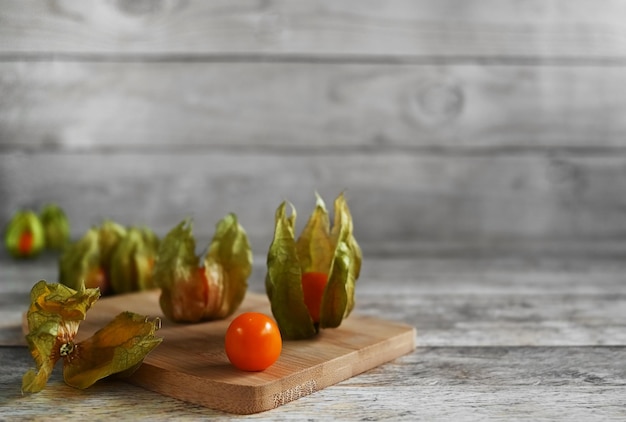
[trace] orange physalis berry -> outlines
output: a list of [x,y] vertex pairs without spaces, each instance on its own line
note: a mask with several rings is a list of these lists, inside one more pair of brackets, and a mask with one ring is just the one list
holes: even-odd
[[18,244],[18,250],[21,255],[25,256],[30,255],[34,242],[34,237],[33,233],[29,231],[24,231],[20,236]]
[[328,281],[328,278],[326,274],[317,272],[307,272],[302,274],[302,285],[304,297],[304,302],[314,323],[318,323],[320,319],[320,314],[321,304],[325,288]]

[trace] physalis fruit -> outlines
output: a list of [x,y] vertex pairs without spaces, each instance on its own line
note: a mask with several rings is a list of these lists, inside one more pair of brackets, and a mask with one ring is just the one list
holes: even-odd
[[291,215],[287,217],[285,201],[278,207],[275,217],[275,234],[267,256],[266,291],[270,301],[272,312],[285,339],[300,339],[309,338],[318,333],[320,328],[337,328],[353,309],[355,284],[359,276],[362,258],[361,250],[354,237],[352,218],[343,194],[339,194],[334,203],[334,222],[331,230],[330,219],[322,199],[318,194],[316,206],[301,234],[296,241],[295,232],[296,212],[292,205]]
[[113,374],[123,373],[128,375],[141,364],[146,355],[163,340],[154,336],[155,331],[160,327],[160,319],[151,320],[144,316],[130,312],[122,312],[109,323],[86,340],[78,342],[75,341],[80,322],[84,320],[87,312],[100,295],[99,289],[86,289],[82,284],[77,291],[61,284],[49,283],[41,280],[31,288],[31,303],[27,315],[29,332],[25,337],[37,367],[36,371],[31,369],[23,376],[22,391],[32,393],[42,390],[45,386],[56,363],[62,359],[64,380],[70,386],[83,389],[89,387],[98,380]]
[[235,214],[231,213],[218,222],[214,236],[203,259],[197,256],[195,251],[196,243],[192,233],[191,221],[185,220],[171,230],[161,242],[153,275],[155,284],[161,288],[160,305],[164,315],[173,321],[189,323],[226,318],[236,310],[243,300],[247,289],[247,281],[252,269],[252,253],[245,230],[238,222]]

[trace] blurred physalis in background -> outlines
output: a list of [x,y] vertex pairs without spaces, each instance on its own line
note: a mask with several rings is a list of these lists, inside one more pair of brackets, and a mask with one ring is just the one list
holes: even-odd
[[8,252],[15,258],[31,258],[40,254],[44,249],[57,250],[62,250],[69,240],[70,230],[69,222],[63,210],[58,206],[54,204],[47,204],[42,209],[40,213],[38,214],[31,210],[22,210],[15,213],[6,228],[5,235],[5,246]]
[[42,209],[40,213],[40,219],[43,226],[45,241],[45,248],[53,250],[61,250],[66,246],[69,241],[70,233],[70,227],[68,218],[62,208],[54,204],[47,204]]
[[87,288],[99,288],[102,295],[117,294],[153,288],[152,273],[160,240],[149,228],[126,227],[110,220],[105,220],[101,225],[90,228],[81,238],[67,246],[59,260],[59,282],[76,290],[83,282]]

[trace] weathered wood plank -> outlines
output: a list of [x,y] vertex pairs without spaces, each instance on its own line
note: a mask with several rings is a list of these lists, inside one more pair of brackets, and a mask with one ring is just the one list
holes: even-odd
[[620,261],[597,262],[584,260],[557,267],[532,261],[493,260],[486,258],[481,260],[425,260],[381,259],[367,262],[357,289],[358,308],[360,312],[379,317],[402,320],[417,327],[419,346],[465,345],[587,345],[626,344],[626,286]]
[[[623,310],[626,306],[626,295],[609,292],[603,295],[553,295],[546,297],[542,295],[508,295],[484,297],[476,295],[420,295],[412,292],[400,294],[384,294],[379,288],[380,296],[374,297],[361,289],[357,295],[357,313],[415,325],[417,329],[417,343],[419,347],[450,346],[464,347],[469,346],[560,346],[621,345],[626,344],[626,327]],[[3,308],[0,314],[3,318],[0,327],[0,345],[25,345],[21,329],[21,314],[28,308],[28,294],[7,294],[0,302]]]
[[110,2],[86,1],[76,2],[68,1],[40,2],[32,0],[18,2],[3,0],[0,4],[0,54],[6,57],[44,53],[99,54],[184,54],[225,56],[236,55],[347,56],[412,56],[461,57],[476,56],[502,58],[511,57],[626,58],[626,45],[623,41],[626,33],[622,18],[626,13],[626,6],[621,1],[605,1],[601,8],[592,0],[523,1],[517,0],[466,1],[462,0],[430,1],[393,0],[382,3],[374,1],[344,1],[340,3],[326,0],[301,2],[277,1],[267,2],[245,1],[176,1],[138,2],[133,0]]
[[[375,297],[381,294],[396,296],[407,295],[411,296],[457,295],[489,297],[502,296],[518,297],[527,296],[544,296],[548,298],[562,294],[598,296],[610,294],[626,295],[625,273],[626,266],[622,258],[602,259],[576,256],[572,257],[546,258],[528,258],[520,254],[514,258],[502,258],[494,254],[490,256],[457,258],[440,257],[436,258],[413,257],[407,258],[379,258],[375,256],[366,256],[364,262],[357,292],[365,292],[367,296]],[[255,274],[262,273],[264,262],[259,262],[255,268]],[[259,277],[258,283],[262,287],[263,279]],[[393,286],[393,290],[388,290],[388,286]]]
[[313,155],[206,151],[197,153],[113,154],[0,154],[0,195],[3,199],[0,220],[7,222],[13,212],[21,207],[39,208],[44,202],[55,201],[65,209],[73,225],[72,233],[76,237],[105,218],[111,218],[125,224],[147,224],[162,236],[185,217],[195,218],[195,232],[202,236],[212,236],[216,222],[229,212],[236,212],[248,232],[255,253],[264,254],[271,241],[274,228],[274,213],[281,200],[290,200],[299,212],[298,227],[302,227],[314,205],[314,192],[319,191],[331,210],[334,197],[344,189],[353,215],[357,239],[372,253],[387,242],[405,243],[456,240],[478,243],[501,240],[522,240],[574,242],[601,239],[624,239],[624,203],[626,196],[626,156],[601,156],[536,155],[474,156],[409,155],[402,153],[321,153]]
[[[418,327],[418,347],[415,352],[341,383],[266,413],[248,416],[253,419],[290,420],[294,418],[375,419],[413,420],[424,418],[429,420],[510,418],[557,419],[565,417],[573,419],[624,418],[625,353],[624,344],[626,298],[623,260],[539,259],[380,259],[368,258],[365,263],[357,291],[357,311],[388,318],[406,320]],[[93,418],[151,419],[226,417],[221,413],[178,401],[117,381],[104,381],[83,392],[63,385],[60,364],[45,390],[33,396],[21,396],[19,389],[22,375],[34,364],[25,347],[0,347],[0,361],[11,365],[0,365],[0,400],[4,404],[1,414],[6,420],[39,418],[61,420],[86,414]],[[5,254],[0,264],[0,309],[14,302],[27,289],[26,280],[55,273],[52,255],[29,263],[9,261]],[[523,347],[499,346],[503,333],[512,340],[531,333],[538,337],[538,344],[548,344],[558,338],[570,345],[575,338],[581,340],[583,347]],[[262,290],[263,264],[256,259],[251,285],[253,291]],[[620,346],[592,346],[600,334]],[[442,347],[425,347],[428,338],[441,340]],[[508,323],[508,332],[497,328]],[[606,327],[616,330],[610,336]]]
[[520,152],[529,150],[566,148],[592,152],[603,147],[624,149],[626,145],[626,98],[623,94],[626,78],[624,67],[437,65],[370,65],[291,63],[160,63],[0,62],[0,149],[77,151],[90,150],[110,151],[129,150],[146,153],[156,150],[219,148],[292,149],[304,151],[325,151],[358,148],[376,151],[396,148],[438,153],[460,153],[477,149]]
[[[247,416],[246,419],[279,420],[332,418],[343,420],[364,420],[368,418],[402,420],[448,420],[452,416],[455,420],[502,418],[563,419],[608,419],[625,417],[624,398],[624,348],[495,348],[449,348],[419,349],[413,354],[268,412]],[[1,413],[4,418],[30,419],[44,416],[50,420],[64,420],[86,414],[95,419],[115,417],[138,420],[168,420],[172,418],[192,418],[225,417],[222,413],[165,397],[120,381],[103,381],[82,392],[64,385],[59,370],[54,372],[47,388],[35,395],[21,396],[19,389],[22,375],[33,363],[26,349],[1,347],[0,360],[13,364],[0,366],[0,397],[5,405]]]
[[344,381],[343,386],[358,387],[356,386],[371,387],[379,385],[416,386],[474,385],[531,386],[560,386],[564,385],[591,386],[614,386],[624,387],[626,379],[626,366],[620,364],[626,357],[626,348],[622,346],[612,347],[419,347],[415,352],[369,371],[362,377],[357,377]]
[[[494,259],[381,259],[367,256],[357,288],[357,307],[355,312],[380,318],[401,321],[417,327],[418,333],[417,342],[420,347],[434,346],[605,345],[626,345],[626,285],[623,278],[625,264],[617,260],[552,260],[543,264],[522,260]],[[5,345],[23,344],[23,337],[20,331],[21,315],[28,306],[28,290],[41,278],[57,282],[56,261],[49,259],[36,260],[28,264],[10,261],[6,256],[0,263],[0,342]],[[250,292],[264,293],[265,264],[263,256],[257,256],[250,282]]]
[[609,292],[603,295],[518,295],[489,296],[452,294],[444,296],[397,293],[385,294],[381,292],[380,299],[359,294],[359,311],[367,315],[383,315],[392,320],[405,321],[416,321],[418,346],[487,346],[491,345],[506,346],[518,346],[535,345],[548,346],[613,345],[626,344],[626,325],[624,321],[626,302],[626,295]]

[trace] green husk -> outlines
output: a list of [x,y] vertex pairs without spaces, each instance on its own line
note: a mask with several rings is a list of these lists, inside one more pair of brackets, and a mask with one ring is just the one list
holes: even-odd
[[97,228],[98,232],[98,245],[100,256],[101,267],[104,269],[106,277],[110,280],[110,265],[113,254],[120,242],[127,234],[127,228],[111,220],[106,220]]
[[[15,258],[31,258],[36,256],[45,248],[45,237],[44,228],[38,216],[33,211],[25,210],[16,212],[6,227],[5,236],[5,246],[8,252]],[[26,249],[20,246],[22,236],[28,233],[31,237],[30,245]]]
[[[309,338],[318,333],[320,328],[336,328],[350,314],[354,307],[354,295],[355,285],[360,273],[362,258],[361,251],[353,235],[352,218],[343,194],[336,198],[334,205],[335,215],[332,230],[330,228],[330,221],[322,198],[318,194],[315,208],[303,230],[299,238],[295,239],[295,228],[296,212],[292,205],[291,217],[286,215],[286,202],[281,203],[276,212],[274,237],[267,256],[266,292],[271,303],[272,312],[285,339],[300,339]],[[307,272],[317,272],[329,275],[322,299],[319,324],[314,323],[304,302],[304,295],[302,287],[302,275]]]
[[192,233],[192,225],[190,220],[185,220],[172,229],[161,242],[153,275],[155,284],[161,288],[160,305],[163,312],[171,321],[192,323],[225,318],[233,313],[241,304],[247,289],[247,280],[252,270],[252,253],[245,230],[238,222],[235,214],[229,214],[218,222],[215,233],[206,254],[201,261],[195,253],[196,243]]
[[110,375],[117,374],[128,376],[134,372],[142,362],[147,354],[162,342],[162,338],[155,337],[155,332],[160,326],[160,320],[151,320],[142,315],[126,311],[119,314],[110,322],[89,338],[78,345],[82,352],[80,357],[65,364],[63,373],[65,382],[72,387],[83,389],[90,387],[97,381]]
[[158,249],[158,239],[152,231],[146,228],[138,228],[132,227],[127,230],[126,235],[121,239],[111,255],[110,267],[109,271],[111,284],[114,293],[118,294],[149,289],[156,287],[153,281],[152,272]]
[[46,204],[40,212],[40,219],[43,226],[45,237],[45,248],[53,250],[61,250],[65,247],[69,240],[70,230],[69,220],[63,210],[58,206],[54,204]]
[[231,213],[217,223],[215,233],[204,259],[204,265],[205,269],[221,267],[221,271],[223,279],[219,281],[212,277],[207,277],[210,284],[209,292],[214,291],[213,287],[218,288],[221,293],[221,300],[216,300],[217,305],[212,314],[211,318],[220,319],[231,315],[243,301],[248,286],[247,282],[252,270],[253,254],[246,233],[242,226],[238,223],[236,215]]
[[34,393],[43,390],[56,363],[61,357],[58,351],[63,344],[70,343],[75,337],[80,321],[84,320],[87,311],[98,298],[100,294],[97,289],[83,289],[75,290],[60,284],[49,284],[42,280],[31,288],[31,304],[27,314],[29,332],[26,336],[28,345],[37,367],[37,371],[31,369],[24,375],[22,383],[22,391]]
[[87,287],[98,287],[103,295],[124,293],[153,288],[152,275],[153,266],[158,248],[159,238],[148,228],[125,227],[111,220],[105,220],[101,225],[90,228],[78,241],[68,244],[64,250],[59,260],[59,278],[60,282],[70,287],[75,288],[84,281]]
[[88,387],[100,379],[113,374],[127,374],[138,367],[148,353],[163,340],[154,336],[155,331],[160,327],[160,320],[150,320],[144,316],[130,312],[122,312],[112,321],[89,338],[79,343],[74,343],[80,322],[85,319],[87,312],[100,295],[99,289],[86,289],[82,284],[77,291],[57,283],[47,283],[41,279],[31,290],[31,303],[27,315],[29,330],[26,339],[37,370],[29,369],[22,378],[22,391],[30,393],[41,391],[45,386],[58,360],[64,360],[64,379],[68,385],[83,389]]
[[300,339],[309,338],[315,335],[317,331],[305,305],[302,287],[302,271],[298,255],[294,232],[295,226],[296,212],[292,205],[292,216],[286,217],[286,202],[283,202],[277,209],[275,217],[275,229],[274,238],[267,257],[267,273],[265,281],[266,291],[271,304],[272,313],[284,339]]
[[99,288],[102,294],[107,294],[109,285],[103,270],[101,262],[102,260],[99,246],[100,242],[98,228],[94,227],[86,232],[80,239],[68,245],[59,259],[59,281],[66,286],[76,290],[83,284],[89,288]]

